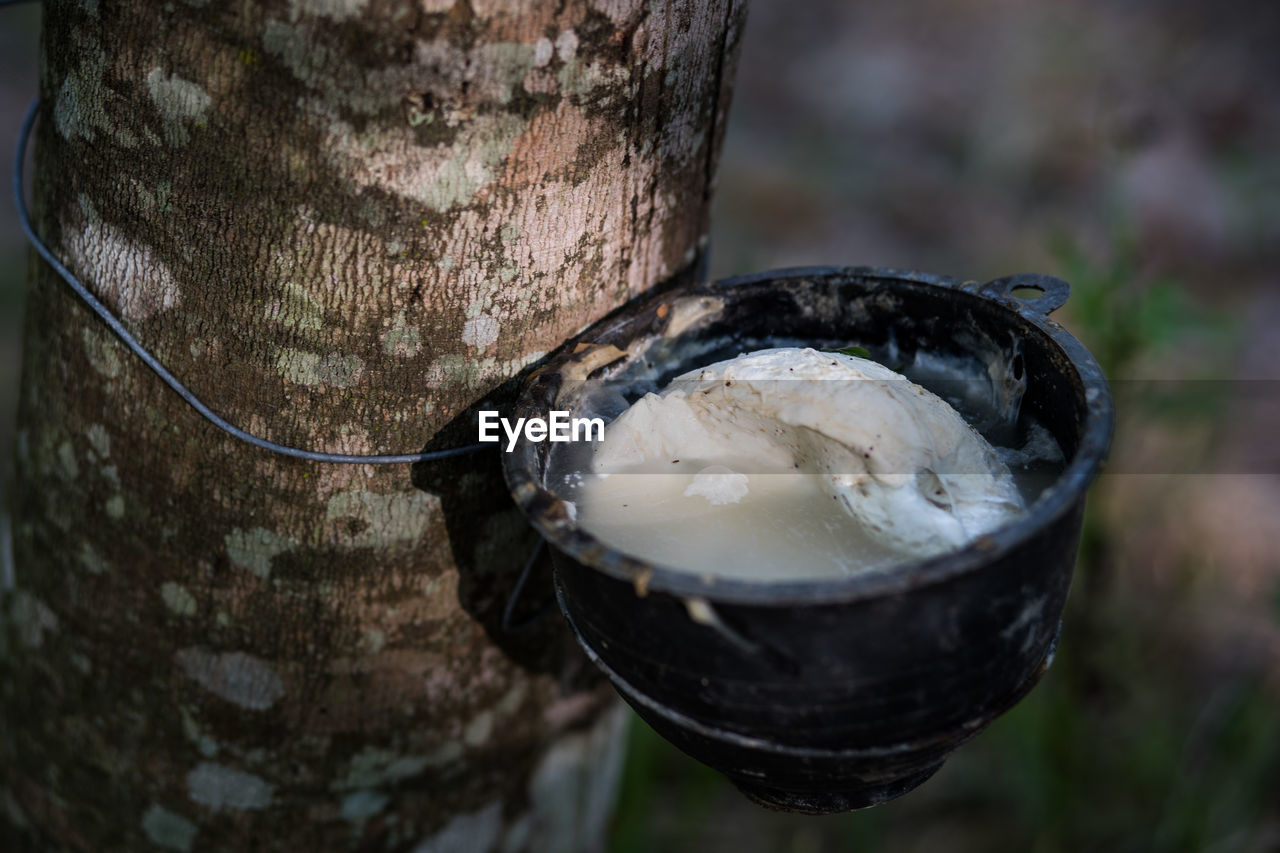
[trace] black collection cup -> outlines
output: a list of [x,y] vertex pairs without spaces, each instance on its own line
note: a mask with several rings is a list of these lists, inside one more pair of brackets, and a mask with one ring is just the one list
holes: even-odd
[[1047,315],[1066,301],[1069,287],[1051,276],[1019,275],[981,284],[914,272],[864,268],[808,268],[775,271],[671,290],[634,301],[567,342],[527,381],[516,417],[547,417],[551,409],[589,415],[591,380],[642,376],[634,394],[725,354],[772,345],[846,346],[1003,359],[1011,375],[991,379],[1016,383],[1021,395],[1015,430],[1035,421],[1048,428],[1065,455],[1065,466],[1023,515],[958,551],[836,580],[744,581],[671,569],[612,548],[580,528],[547,473],[553,443],[522,440],[503,458],[507,483],[518,506],[551,546],[558,603],[583,649],[643,719],[682,751],[727,775],[749,798],[769,807],[812,814],[845,811],[881,803],[913,789],[936,771],[948,755],[1022,698],[1051,664],[1081,532],[1086,490],[1105,460],[1113,429],[1112,398],[1104,377],[1087,349]]

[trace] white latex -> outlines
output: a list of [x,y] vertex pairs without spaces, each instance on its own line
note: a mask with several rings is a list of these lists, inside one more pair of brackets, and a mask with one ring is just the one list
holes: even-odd
[[700,472],[683,495],[708,501],[720,512],[732,511],[747,489],[746,479],[732,475],[803,474],[818,478],[821,490],[833,498],[879,547],[904,556],[927,556],[956,549],[1023,512],[1024,504],[1010,473],[989,444],[945,401],[878,363],[853,356],[782,347],[743,355],[681,375],[661,394],[647,394],[609,425],[593,459],[593,473],[660,472]]

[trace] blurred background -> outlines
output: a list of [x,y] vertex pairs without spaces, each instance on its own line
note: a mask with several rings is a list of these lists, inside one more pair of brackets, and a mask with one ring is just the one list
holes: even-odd
[[901,800],[863,812],[822,818],[775,814],[750,805],[723,778],[684,757],[636,720],[610,853],[649,851],[921,851],[1064,851],[1280,851],[1280,234],[1280,5],[1270,0],[1076,0],[1070,3],[967,0],[884,2],[752,0],[713,214],[712,274],[717,277],[783,266],[821,264],[894,266],[984,281],[1014,272],[1049,272],[1073,284],[1070,302],[1055,315],[1089,346],[1113,382],[1120,422],[1108,472],[1095,485],[1057,660],[1030,697],[954,756],[934,778]]
[[10,199],[10,175],[18,128],[26,109],[36,92],[38,60],[39,11],[35,4],[0,7],[0,171],[4,202],[0,202],[0,589],[12,573],[11,538],[7,502],[13,467],[13,446],[21,352],[21,335],[27,252],[15,208]]
[[[1066,3],[1001,0],[913,0],[903,3],[753,0],[714,210],[712,273],[717,277],[787,265],[858,264],[901,267],[982,280],[1024,270],[1056,274],[1074,285],[1070,303],[1055,315],[1090,347],[1114,382],[1120,419],[1110,467],[1095,486],[1058,657],[1044,681],[1025,701],[958,753],[931,781],[901,800],[862,813],[819,818],[781,815],[752,806],[721,777],[684,757],[636,720],[609,853],[716,851],[1280,851],[1280,332],[1280,5],[1271,0],[1076,0]],[[26,254],[10,204],[0,209],[0,484],[9,479]],[[35,88],[38,9],[0,9],[0,162],[8,172],[16,126]]]

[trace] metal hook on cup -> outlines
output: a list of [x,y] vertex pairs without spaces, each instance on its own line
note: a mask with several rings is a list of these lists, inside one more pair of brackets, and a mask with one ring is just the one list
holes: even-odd
[[[1020,311],[1047,316],[1066,302],[1070,293],[1070,284],[1053,276],[1031,273],[1010,275],[992,280],[975,289],[980,294],[988,297],[1013,300],[1017,304]],[[1039,296],[1032,296],[1026,291],[1037,291]]]

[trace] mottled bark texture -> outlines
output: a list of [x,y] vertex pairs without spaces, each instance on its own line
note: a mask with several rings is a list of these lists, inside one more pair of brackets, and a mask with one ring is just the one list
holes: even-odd
[[[502,4],[493,0],[189,0],[169,3],[47,2],[36,174],[37,226],[57,252],[197,394],[236,423],[280,442],[338,452],[398,452],[474,439],[464,413],[568,336],[637,293],[690,270],[705,240],[708,204],[743,14],[742,0],[567,0]],[[0,846],[7,850],[578,850],[598,835],[613,794],[621,717],[554,619],[515,637],[501,633],[497,615],[534,538],[505,497],[495,453],[415,468],[312,464],[274,456],[234,441],[203,421],[118,344],[42,263],[31,271],[14,513],[18,588],[4,593],[0,639]]]

